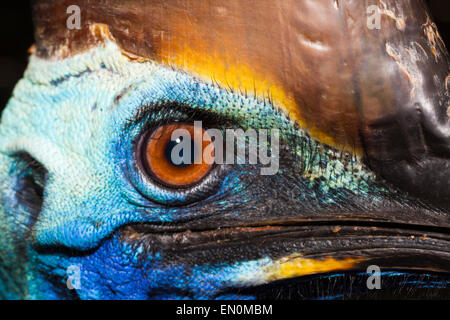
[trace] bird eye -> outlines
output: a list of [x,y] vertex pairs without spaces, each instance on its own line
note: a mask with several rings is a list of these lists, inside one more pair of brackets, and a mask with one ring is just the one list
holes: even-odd
[[142,163],[147,174],[156,181],[165,186],[171,188],[184,188],[189,187],[198,183],[206,177],[213,167],[214,159],[214,145],[210,137],[205,130],[190,124],[175,123],[162,125],[153,130],[143,139],[141,149],[140,147]]

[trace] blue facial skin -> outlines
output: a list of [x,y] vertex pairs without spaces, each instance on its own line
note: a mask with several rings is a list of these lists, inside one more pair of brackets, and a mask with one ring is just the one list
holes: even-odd
[[[197,186],[195,192],[175,191],[161,187],[146,176],[136,164],[136,145],[144,131],[163,123],[190,119],[192,115],[168,108],[173,104],[182,105],[220,117],[230,118],[239,128],[280,128],[281,136],[294,135],[307,139],[311,148],[318,144],[267,102],[228,91],[198,80],[187,74],[150,62],[142,63],[129,61],[114,43],[108,42],[87,52],[59,61],[48,61],[32,56],[24,78],[19,82],[2,116],[0,130],[0,296],[7,299],[205,299],[252,299],[248,295],[221,294],[223,288],[265,283],[265,276],[262,270],[274,261],[266,255],[254,260],[205,264],[186,264],[167,261],[163,252],[145,250],[143,245],[134,245],[122,240],[116,231],[125,224],[149,222],[164,223],[178,222],[206,215],[203,211],[190,209],[189,204],[200,201],[223,208],[229,207],[226,196],[239,196],[242,204],[249,200],[243,176],[250,173],[239,169],[228,171],[225,177],[209,177]],[[302,177],[306,195],[298,201],[332,205],[339,200],[342,187],[364,198],[370,194],[373,202],[381,201],[384,195],[396,192],[376,184],[374,175],[365,169],[358,159],[353,159],[349,165],[359,169],[358,173],[345,174],[344,164],[334,157],[338,151],[321,149],[316,155],[295,149],[311,170]],[[35,184],[43,186],[43,203],[27,203],[20,195],[31,175]],[[72,291],[67,288],[68,269],[75,266],[80,272],[79,287]],[[23,159],[24,152],[45,167],[45,172],[32,162]]]

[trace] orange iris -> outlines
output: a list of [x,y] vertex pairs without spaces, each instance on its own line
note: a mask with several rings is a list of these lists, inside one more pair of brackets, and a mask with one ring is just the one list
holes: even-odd
[[[206,147],[210,157],[214,157],[214,146],[208,134],[203,129],[194,127],[195,125],[175,123],[161,126],[154,131],[147,140],[144,146],[143,153],[144,162],[150,174],[158,181],[166,186],[175,188],[186,187],[197,183],[203,179],[210,171],[213,165],[212,161],[205,162],[203,155]],[[176,132],[172,138],[173,131],[182,129],[185,134],[181,135]],[[190,148],[180,148],[182,143]],[[193,135],[196,129],[198,135]],[[180,159],[183,159],[180,163]]]

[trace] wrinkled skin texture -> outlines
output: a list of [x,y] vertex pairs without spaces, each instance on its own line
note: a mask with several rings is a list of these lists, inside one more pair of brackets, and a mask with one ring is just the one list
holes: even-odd
[[[379,173],[369,160],[358,148],[351,149],[322,141],[303,126],[278,102],[233,86],[229,87],[173,65],[147,59],[131,59],[114,39],[107,37],[89,47],[62,58],[52,59],[38,52],[31,56],[29,66],[2,115],[0,133],[0,292],[1,298],[52,299],[113,299],[118,298],[141,299],[249,299],[260,297],[260,291],[250,289],[305,276],[345,278],[344,271],[359,274],[372,264],[381,266],[387,279],[400,278],[385,286],[405,286],[409,288],[435,288],[446,294],[450,261],[448,203],[429,196],[422,198],[408,190],[418,182],[411,182],[406,190]],[[193,188],[174,190],[158,185],[142,172],[137,164],[137,145],[143,133],[165,122],[202,120],[206,126],[223,130],[227,128],[280,129],[280,170],[276,175],[262,176],[258,166],[248,164],[219,166],[204,180]],[[308,298],[335,298],[348,296],[350,291],[345,286],[326,291],[304,293]],[[70,291],[66,284],[70,265],[80,269],[80,288]],[[410,270],[420,270],[419,278]]]

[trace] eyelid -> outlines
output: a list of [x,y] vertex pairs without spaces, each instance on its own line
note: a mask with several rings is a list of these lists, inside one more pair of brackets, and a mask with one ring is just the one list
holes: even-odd
[[212,128],[239,127],[239,122],[237,118],[232,118],[224,116],[210,110],[196,109],[189,105],[183,103],[173,102],[169,102],[145,106],[139,109],[133,116],[126,120],[125,130],[135,127],[140,127],[140,134],[149,130],[165,124],[177,122],[187,122],[202,121],[202,125],[205,130]]

